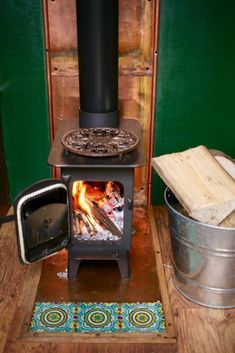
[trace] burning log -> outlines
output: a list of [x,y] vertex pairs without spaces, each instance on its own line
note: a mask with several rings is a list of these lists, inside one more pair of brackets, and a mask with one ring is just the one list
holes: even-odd
[[81,234],[81,231],[80,222],[77,216],[75,214],[75,218],[76,232],[77,234]]
[[82,212],[80,210],[76,209],[75,211],[74,209],[74,216],[76,232],[77,235],[81,235],[84,228],[85,228],[86,232],[87,233],[91,236],[94,234],[95,230],[93,226],[86,215]]
[[86,215],[83,213],[81,213],[81,216],[85,226],[87,229],[89,234],[92,235],[94,234],[94,228],[93,226]]
[[81,234],[80,219],[80,213],[76,210],[74,210],[74,216],[75,222],[76,232],[77,234]]
[[96,219],[103,225],[104,225],[106,229],[107,229],[113,234],[119,237],[122,237],[122,233],[118,228],[106,214],[101,208],[97,207],[97,205],[93,202],[94,203],[90,203],[90,209],[93,216]]

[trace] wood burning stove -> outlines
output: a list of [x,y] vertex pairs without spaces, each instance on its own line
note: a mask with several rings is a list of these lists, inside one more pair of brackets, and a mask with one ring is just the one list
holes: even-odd
[[134,181],[134,168],[144,165],[145,159],[140,127],[137,121],[133,119],[119,119],[119,113],[117,96],[118,88],[118,0],[77,0],[80,103],[79,121],[67,119],[61,122],[52,145],[48,161],[51,166],[61,169],[61,180],[46,180],[35,184],[21,193],[17,198],[14,205],[20,258],[22,263],[30,263],[44,258],[64,248],[68,248],[68,279],[76,278],[80,263],[83,259],[112,260],[117,261],[122,278],[130,278],[129,253],[131,246]]
[[[81,155],[69,152],[65,149],[61,142],[64,134],[73,129],[76,125],[76,120],[64,120],[61,125],[58,131],[49,156],[49,163],[54,166],[60,168],[62,180],[66,183],[69,193],[70,235],[70,242],[68,248],[69,257],[68,266],[68,274],[69,278],[74,278],[77,274],[80,261],[84,259],[105,259],[116,260],[119,266],[120,271],[122,278],[128,278],[130,274],[128,257],[131,246],[132,228],[132,215],[134,183],[134,168],[143,165],[145,160],[142,143],[140,128],[138,122],[132,119],[122,119],[121,126],[124,131],[128,131],[134,133],[140,141],[136,148],[127,153],[120,155],[108,157],[94,157]],[[79,197],[82,191],[78,189],[78,196],[71,194],[76,182],[81,182],[88,186],[90,191],[86,193],[86,201],[90,210],[84,210],[81,205],[74,206],[75,202],[74,198]],[[87,236],[79,236],[80,229],[76,229],[76,212],[78,212],[80,218],[84,215],[87,220],[80,219],[85,228],[84,232]],[[110,206],[110,202],[115,202],[115,197],[117,202],[116,208],[120,207],[120,215],[118,208],[115,213],[114,207]],[[103,232],[109,234],[100,239],[97,235]],[[94,218],[97,224],[93,225],[90,217]],[[122,214],[122,218],[119,224],[117,220]],[[110,190],[108,195],[107,185],[110,185]],[[80,223],[77,227],[81,228]],[[98,192],[99,196],[95,195]]]
[[[130,131],[140,138],[137,146],[129,152],[109,157],[95,157],[76,154],[65,149],[61,141],[66,132],[74,129],[77,123],[74,119],[67,119],[62,122],[54,140],[49,157],[48,162],[61,170],[61,180],[53,179],[41,181],[24,190],[16,199],[14,205],[19,252],[21,263],[28,264],[43,259],[64,248],[68,248],[68,278],[72,279],[77,277],[79,267],[81,260],[113,260],[117,261],[122,278],[130,278],[129,252],[131,248],[134,181],[134,169],[143,165],[145,160],[140,128],[138,122],[132,119],[123,119],[120,126],[126,131]],[[85,205],[80,201],[81,197]]]

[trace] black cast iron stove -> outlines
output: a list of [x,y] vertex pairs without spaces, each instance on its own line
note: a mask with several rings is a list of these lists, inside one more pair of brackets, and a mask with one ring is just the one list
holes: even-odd
[[[97,259],[98,260],[116,260],[118,264],[122,278],[129,278],[130,272],[128,256],[131,247],[134,179],[134,168],[138,167],[143,165],[145,160],[140,128],[138,122],[133,119],[121,119],[120,130],[127,132],[127,136],[135,136],[135,141],[139,141],[138,145],[130,151],[125,153],[120,152],[115,156],[103,157],[97,157],[77,154],[66,149],[62,143],[63,138],[70,131],[76,130],[77,121],[73,119],[69,119],[62,122],[55,138],[49,157],[49,164],[55,167],[59,167],[61,171],[61,178],[68,186],[69,194],[70,241],[68,247],[68,278],[76,278],[81,260]],[[90,196],[86,196],[96,222],[98,223],[98,227],[93,224],[89,216],[88,212],[74,205],[73,189],[76,182],[83,182],[90,191]],[[110,206],[110,202],[116,201],[117,205]],[[104,204],[99,208],[99,200]],[[107,183],[110,187],[107,193]],[[122,218],[118,224],[118,218]],[[102,238],[102,231],[105,235]]]
[[[74,121],[63,121],[54,141],[49,158],[50,164],[61,169],[61,179],[68,183],[69,194],[70,234],[68,269],[69,278],[76,277],[81,259],[104,259],[117,260],[122,278],[129,278],[130,274],[128,255],[131,248],[134,168],[143,165],[144,161],[143,148],[139,142],[140,138],[140,130],[137,122],[133,120],[119,120],[118,91],[118,0],[77,0],[77,18],[80,98],[79,125]],[[83,192],[86,196],[86,205],[82,207],[79,198]],[[81,187],[85,185],[85,192]]]
[[46,257],[64,248],[68,248],[68,278],[72,279],[77,277],[80,262],[85,259],[110,260],[117,261],[122,278],[130,278],[129,253],[131,248],[134,181],[134,169],[144,165],[145,159],[139,122],[133,119],[119,119],[118,94],[118,0],[77,0],[78,45],[80,100],[79,119],[63,119],[57,131],[50,153],[48,161],[51,166],[61,169],[61,180],[51,179],[39,182],[23,191],[16,199],[14,205],[19,253],[21,263],[28,264]]

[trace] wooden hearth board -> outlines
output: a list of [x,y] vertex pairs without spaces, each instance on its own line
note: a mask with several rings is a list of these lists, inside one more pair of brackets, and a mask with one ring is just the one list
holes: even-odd
[[[159,288],[155,298],[159,297],[163,305],[167,330],[164,334],[155,333],[143,334],[134,333],[110,334],[86,334],[60,333],[54,334],[46,333],[34,334],[27,331],[34,303],[37,298],[43,295],[41,284],[48,265],[42,266],[41,262],[27,266],[21,266],[18,262],[16,251],[16,246],[14,228],[12,224],[5,225],[3,227],[10,236],[6,237],[6,242],[10,241],[11,245],[12,251],[9,255],[14,258],[14,268],[7,271],[8,255],[4,259],[5,263],[6,277],[11,277],[11,287],[16,283],[16,288],[9,288],[6,284],[3,293],[7,298],[2,305],[2,312],[9,316],[13,320],[6,323],[2,332],[2,345],[8,340],[7,344],[10,348],[11,352],[17,352],[31,347],[33,353],[32,344],[35,349],[43,347],[43,352],[50,352],[50,341],[54,348],[57,347],[67,352],[71,352],[78,348],[80,352],[92,352],[92,344],[99,343],[99,347],[103,346],[112,349],[119,343],[125,343],[125,347],[123,346],[123,351],[127,351],[134,344],[136,353],[141,352],[147,352],[150,348],[159,350],[159,352],[176,352],[176,342],[170,308],[167,288],[157,230],[152,209],[150,208],[145,220],[142,214],[139,215],[139,226],[136,232],[146,232],[138,235],[145,237],[149,230],[149,234],[152,238],[151,250],[155,260],[155,268],[149,269],[145,269],[152,271],[152,278],[157,284],[153,284],[152,288]],[[136,301],[137,298],[131,297],[128,301]],[[59,288],[55,288],[54,293],[58,293]],[[147,249],[147,256],[149,256],[149,249]],[[150,292],[150,301],[153,298]],[[122,351],[119,346],[118,352]],[[142,243],[143,248],[146,243]],[[139,266],[143,266],[140,261]]]

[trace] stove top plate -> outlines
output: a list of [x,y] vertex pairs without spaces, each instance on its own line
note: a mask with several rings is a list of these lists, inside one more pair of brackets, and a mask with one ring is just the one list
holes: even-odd
[[105,156],[93,157],[69,152],[61,143],[63,137],[69,132],[80,129],[79,128],[77,119],[71,119],[67,118],[61,121],[56,133],[54,141],[53,141],[48,159],[48,163],[52,166],[62,168],[77,168],[78,166],[81,168],[122,168],[139,167],[145,165],[146,160],[143,143],[142,133],[140,125],[137,120],[125,118],[120,120],[120,128],[137,136],[139,140],[139,142],[135,148],[126,153],[113,156]]
[[132,132],[121,129],[115,128],[82,128],[80,129],[72,130],[65,134],[62,138],[62,145],[69,151],[81,155],[85,156],[98,157],[104,157],[120,155],[135,149],[139,142],[139,137]]

